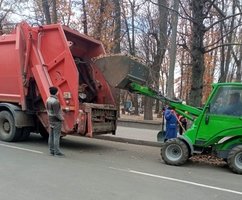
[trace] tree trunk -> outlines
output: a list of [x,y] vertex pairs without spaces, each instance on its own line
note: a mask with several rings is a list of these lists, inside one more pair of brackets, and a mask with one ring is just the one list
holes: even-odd
[[100,0],[99,16],[99,20],[97,24],[97,28],[96,30],[95,37],[97,40],[101,40],[102,28],[104,20],[103,18],[105,11],[105,2],[104,0]]
[[154,100],[152,98],[145,96],[144,101],[144,120],[153,120],[153,111],[152,106],[153,108],[153,102]]
[[[168,26],[167,27],[168,19],[168,9],[165,7],[169,7],[168,6],[167,0],[158,0],[159,8],[159,37],[160,43],[158,44],[158,48],[157,55],[160,56],[159,61],[157,68],[157,70],[159,66],[159,72],[161,66],[160,66],[162,62],[166,51],[168,38],[167,34]],[[159,85],[159,77],[161,76],[157,76],[158,79],[156,80]]]
[[[218,81],[219,82],[224,82],[226,81],[227,73],[225,70],[225,48],[223,45],[220,50],[221,57],[220,68],[220,75]],[[223,35],[223,30],[222,32],[223,28],[222,23],[220,23],[220,34]],[[224,44],[224,39],[222,36],[221,43]]]
[[[167,46],[167,27],[168,15],[168,11],[166,7],[168,7],[168,5],[167,0],[158,0],[159,20],[159,35],[155,34],[152,35],[155,37],[157,44],[157,51],[155,55],[154,56],[154,61],[151,67],[153,78],[154,76],[154,80],[149,80],[154,82],[155,90],[159,91],[159,83],[161,66],[165,53]],[[149,100],[147,100],[146,104],[145,102],[144,115],[144,119],[148,119],[152,120],[153,118],[153,114],[151,117],[150,113],[152,110],[153,109],[149,108],[153,106],[153,100],[151,105],[148,105]],[[157,109],[156,112],[159,112]]]
[[160,109],[160,101],[159,100],[155,100],[155,109],[154,113],[157,114],[159,113]]
[[52,23],[57,23],[58,18],[57,17],[57,13],[56,0],[52,0]]
[[167,83],[168,81],[168,86],[167,90],[168,94],[167,93],[168,97],[173,98],[174,96],[174,74],[176,59],[176,54],[177,44],[176,46],[177,31],[178,17],[179,1],[175,0],[173,2],[173,10],[175,11],[177,11],[172,13],[172,20],[171,24],[172,28],[171,42],[170,49],[170,62],[169,73]]
[[136,52],[135,51],[135,35],[134,37],[135,32],[134,34],[135,28],[134,22],[135,14],[135,0],[131,1],[133,2],[130,1],[131,5],[131,14],[132,12],[131,19],[131,25],[132,23],[131,27],[132,35],[132,40],[131,40],[132,42],[131,55],[135,56]]
[[[135,46],[135,23],[134,25],[135,19],[135,12],[136,4],[135,6],[136,1],[134,0],[129,0],[129,1],[131,8],[131,38],[129,40],[130,44],[129,46],[131,47],[130,52],[131,55],[134,56],[136,55]],[[133,94],[133,104],[135,109],[134,111],[134,115],[138,115],[139,114],[138,109],[138,98],[137,94]]]
[[82,23],[83,23],[84,34],[88,35],[87,20],[87,15],[86,4],[85,0],[82,0],[83,15]]
[[0,23],[0,35],[4,34],[3,33],[3,28],[1,22]]
[[[114,21],[115,25],[114,36],[114,41],[115,43],[113,49],[113,53],[115,53],[116,54],[121,52],[120,44],[121,32],[121,9],[119,0],[113,0],[115,9],[115,16]],[[118,117],[120,117],[120,89],[115,88],[115,97],[116,105],[118,112]]]
[[132,49],[131,40],[129,26],[127,17],[125,12],[125,8],[123,4],[122,3],[122,8],[124,13],[123,16],[124,14],[123,18],[124,16],[124,21],[126,30],[128,43],[130,55],[132,53],[131,50]]
[[118,0],[113,0],[115,9],[115,16],[114,20],[115,22],[114,39],[114,43],[115,43],[113,48],[113,52],[116,53],[120,53],[121,51],[120,43],[121,33],[121,12],[120,1]]
[[[227,48],[226,58],[225,65],[225,69],[226,75],[229,70],[229,66],[231,65],[231,59],[232,49],[232,45],[229,45]],[[230,33],[227,38],[227,43],[232,43],[233,37],[233,32],[232,32],[234,28],[234,23],[235,17],[232,17],[229,30]],[[235,7],[234,2],[233,0],[233,5],[232,14],[235,14]]]
[[197,106],[197,107],[201,106],[202,93],[203,89],[203,77],[205,68],[204,63],[204,50],[203,41],[205,32],[205,28],[203,23],[204,17],[204,10],[205,4],[204,0],[192,0],[192,11],[193,15],[192,36],[191,46],[192,70],[192,77],[191,90],[189,96],[189,103],[193,106]]
[[44,15],[46,20],[46,24],[51,24],[51,17],[50,13],[49,4],[48,0],[42,0],[42,4]]
[[[236,82],[241,82],[242,74],[241,76],[242,64],[242,45],[240,45],[239,50],[239,58],[237,58],[235,59],[237,67],[236,74]],[[242,30],[241,33],[242,35]]]

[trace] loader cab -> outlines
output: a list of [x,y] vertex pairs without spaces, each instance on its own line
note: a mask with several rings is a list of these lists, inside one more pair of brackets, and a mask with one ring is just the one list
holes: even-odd
[[242,84],[236,83],[225,83],[221,84],[214,84],[213,92],[211,94],[204,108],[203,114],[201,116],[198,123],[195,140],[195,145],[209,146],[211,144],[218,143],[226,137],[234,137],[242,132]]
[[210,104],[209,105],[209,112],[210,114],[221,115],[238,116],[242,116],[242,88],[224,87],[222,87],[218,89],[218,90],[215,97],[212,99]]

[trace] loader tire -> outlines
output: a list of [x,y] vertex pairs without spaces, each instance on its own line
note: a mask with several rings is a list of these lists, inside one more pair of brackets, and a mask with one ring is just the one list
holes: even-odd
[[13,117],[11,113],[7,111],[1,111],[0,114],[0,139],[7,142],[11,142],[18,141],[21,135],[21,128],[17,128],[15,125],[15,122]]
[[188,160],[189,156],[189,150],[187,145],[181,140],[177,138],[173,139],[171,139],[164,143],[164,144],[161,151],[161,156],[165,163],[170,165],[174,165],[177,166],[182,165]]
[[228,155],[227,161],[228,165],[233,172],[238,174],[242,174],[242,145],[239,145],[231,149]]

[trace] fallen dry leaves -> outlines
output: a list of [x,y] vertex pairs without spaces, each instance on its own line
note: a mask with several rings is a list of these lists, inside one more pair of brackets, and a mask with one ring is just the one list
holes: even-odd
[[213,155],[194,155],[189,159],[193,162],[198,163],[202,163],[211,165],[222,166],[226,165],[226,162],[224,160]]

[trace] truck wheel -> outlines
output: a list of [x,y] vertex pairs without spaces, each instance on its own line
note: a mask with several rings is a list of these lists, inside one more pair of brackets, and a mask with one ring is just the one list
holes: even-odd
[[16,141],[20,138],[21,134],[21,129],[16,127],[15,124],[15,122],[13,116],[7,111],[1,111],[0,114],[0,139],[7,142],[11,142]]
[[181,140],[177,138],[173,139],[171,139],[164,143],[164,144],[161,151],[161,156],[163,160],[164,160],[166,164],[180,166],[178,165],[182,165],[188,160],[189,156],[189,150],[186,144]]
[[230,167],[232,171],[238,174],[242,174],[242,145],[239,145],[231,149],[231,151],[230,151],[227,159],[228,163],[229,168]]

